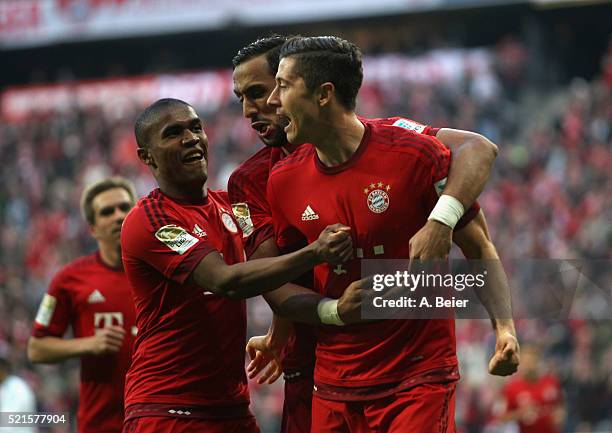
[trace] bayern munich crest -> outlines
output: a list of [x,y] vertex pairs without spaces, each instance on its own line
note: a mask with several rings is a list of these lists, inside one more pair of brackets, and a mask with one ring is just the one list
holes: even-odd
[[382,182],[376,183],[371,183],[368,187],[364,188],[364,192],[367,196],[367,203],[368,207],[372,212],[377,213],[381,213],[387,210],[389,206],[390,200],[388,192],[391,188],[391,186]]

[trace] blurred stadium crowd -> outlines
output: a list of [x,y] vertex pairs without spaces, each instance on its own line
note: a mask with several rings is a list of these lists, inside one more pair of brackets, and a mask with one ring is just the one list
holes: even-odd
[[[471,74],[458,86],[414,84],[368,86],[361,94],[357,111],[366,116],[403,115],[427,124],[478,131],[499,145],[500,152],[491,182],[480,200],[502,258],[573,258],[612,259],[612,122],[612,47],[602,62],[601,75],[590,82],[576,80],[562,92],[542,92],[526,78],[527,47],[514,39],[504,39],[494,48],[495,64],[494,74]],[[65,263],[95,247],[77,209],[82,186],[112,173],[133,179],[141,196],[153,187],[152,178],[136,157],[132,128],[134,113],[113,113],[99,109],[33,116],[16,125],[0,118],[0,153],[5,161],[0,176],[0,348],[8,352],[13,368],[35,388],[40,409],[50,411],[75,410],[79,383],[74,363],[34,367],[27,362],[25,349],[35,311],[52,275]],[[519,320],[517,326],[522,340],[542,343],[546,370],[557,375],[565,392],[567,414],[565,432],[612,431],[612,327],[609,321],[572,320],[566,321]],[[457,400],[457,423],[465,433],[513,431],[495,421],[503,382],[486,374],[486,364],[494,339],[487,321],[465,321],[457,321],[458,348],[462,364],[462,377]],[[209,186],[223,189],[232,170],[262,145],[241,115],[239,105],[233,101],[205,118],[205,128],[210,140],[211,167]],[[270,387],[253,385],[253,405],[263,430],[271,432],[277,429],[282,407],[282,387],[277,384]],[[249,332],[254,335],[266,332],[270,315],[266,305],[259,299],[249,302]]]

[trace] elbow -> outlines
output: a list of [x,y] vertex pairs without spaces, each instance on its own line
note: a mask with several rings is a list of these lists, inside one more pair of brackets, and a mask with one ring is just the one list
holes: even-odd
[[236,289],[238,285],[237,279],[231,276],[223,276],[208,289],[213,293],[219,296],[224,297],[235,300],[243,299],[246,298],[240,291]]
[[488,154],[491,161],[491,163],[495,160],[498,155],[499,149],[497,145],[482,135],[478,134],[476,139],[479,147],[482,148],[483,153]]
[[40,351],[36,340],[34,337],[30,337],[28,341],[27,348],[27,354],[28,360],[32,363],[40,363],[45,362]]

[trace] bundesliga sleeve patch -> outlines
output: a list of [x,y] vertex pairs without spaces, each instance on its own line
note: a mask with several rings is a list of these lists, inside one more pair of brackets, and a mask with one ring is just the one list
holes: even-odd
[[250,211],[247,203],[237,203],[232,205],[233,213],[243,233],[243,237],[247,237],[251,235],[254,229],[254,226],[250,215]]
[[416,122],[406,119],[402,118],[397,120],[393,123],[393,126],[395,126],[399,127],[419,133],[421,133],[425,130],[426,126]]
[[167,225],[162,227],[155,233],[155,237],[170,249],[181,255],[186,252],[198,242],[197,238],[193,236],[181,227],[174,225]]
[[57,300],[55,297],[48,294],[45,294],[42,300],[35,318],[35,322],[41,326],[48,327],[50,323],[57,304]]

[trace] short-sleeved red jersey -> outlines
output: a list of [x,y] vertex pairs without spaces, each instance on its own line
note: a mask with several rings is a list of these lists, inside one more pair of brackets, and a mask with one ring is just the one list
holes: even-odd
[[95,330],[110,326],[122,326],[126,332],[124,342],[119,352],[100,356],[81,356],[81,372],[80,399],[77,417],[78,431],[83,433],[98,432],[121,431],[123,423],[123,399],[125,378],[130,362],[134,337],[136,333],[134,308],[129,283],[123,270],[111,268],[102,262],[98,252],[76,260],[64,267],[53,279],[41,303],[34,323],[32,335],[37,338],[49,336],[62,337],[70,325],[75,338],[94,336]]
[[525,409],[523,415],[518,421],[521,433],[560,433],[559,429],[555,424],[553,417],[553,413],[556,407],[561,403],[563,398],[561,388],[557,379],[552,375],[545,375],[532,382],[528,381],[521,377],[514,378],[508,383],[504,389],[504,396],[506,400],[506,411],[510,412],[520,409]]
[[[262,242],[274,236],[274,232],[266,193],[267,183],[271,169],[275,164],[286,156],[282,148],[267,147],[263,148],[241,164],[231,175],[228,182],[228,191],[234,214],[242,229],[244,245],[247,257],[251,256]],[[286,372],[299,371],[310,371],[314,368],[316,339],[312,327],[300,324],[295,324],[295,337],[289,341],[283,353],[283,367]],[[424,125],[409,119],[398,117],[371,119],[371,122],[383,124],[394,124],[419,133],[435,136],[439,129]],[[288,252],[299,248],[305,245],[306,241],[302,239],[295,245],[284,245],[284,252]],[[299,283],[311,287],[311,278],[299,280]]]
[[[279,247],[305,235],[309,242],[314,240],[325,226],[339,222],[351,227],[356,253],[355,259],[341,266],[320,265],[315,268],[315,291],[337,299],[351,282],[361,278],[360,259],[409,258],[409,239],[424,225],[437,200],[450,165],[450,151],[434,138],[399,127],[364,120],[365,131],[361,144],[353,156],[343,164],[329,168],[320,162],[312,145],[306,144],[276,165],[271,172],[268,184],[268,197]],[[369,387],[400,382],[430,370],[456,368],[454,321],[450,320],[416,320],[386,321],[342,327],[325,326],[319,327],[315,379],[317,384],[339,387]]]
[[122,231],[122,247],[124,266],[133,289],[139,332],[135,344],[133,359],[126,381],[126,408],[135,404],[170,404],[198,407],[248,405],[249,398],[244,367],[244,347],[246,340],[246,308],[244,300],[233,300],[217,296],[189,282],[188,278],[200,261],[213,250],[221,253],[227,265],[244,261],[240,230],[235,221],[225,192],[209,191],[206,198],[196,203],[173,200],[157,189],[139,201],[125,219]]

